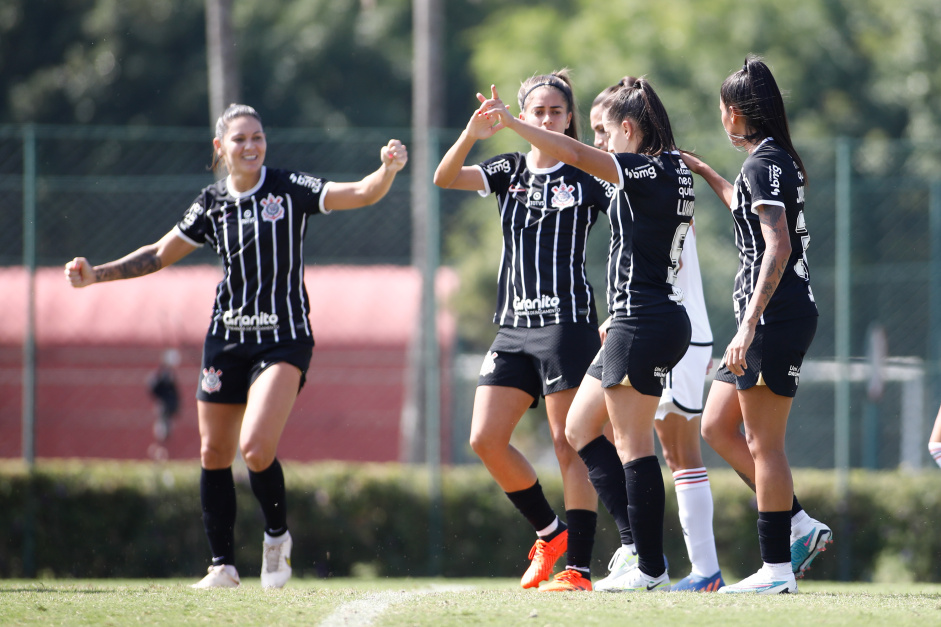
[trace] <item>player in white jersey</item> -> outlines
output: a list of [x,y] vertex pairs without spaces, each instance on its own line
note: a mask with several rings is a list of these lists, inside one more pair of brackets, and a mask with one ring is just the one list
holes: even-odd
[[929,452],[936,463],[941,467],[941,408],[939,410],[928,442]]
[[[619,190],[608,211],[612,232],[608,264],[608,308],[610,316],[605,341],[579,388],[567,420],[566,437],[588,466],[591,482],[620,527],[626,516],[637,552],[637,565],[618,590],[632,592],[669,590],[670,581],[662,555],[664,500],[662,477],[653,446],[654,418],[667,372],[674,367],[688,348],[691,328],[675,279],[682,247],[692,219],[694,199],[692,177],[676,149],[668,115],[651,85],[641,78],[612,96],[603,117],[610,153],[520,123],[509,115],[494,89],[480,110],[498,118],[495,129],[508,127],[528,141],[564,161],[616,185]],[[613,426],[615,445],[602,435],[609,414]]]
[[[512,503],[532,525],[538,537],[528,556],[531,562],[520,582],[523,588],[535,588],[551,576],[556,561],[567,551],[566,567],[542,591],[591,590],[590,565],[597,515],[597,497],[587,477],[587,469],[565,438],[566,416],[577,388],[600,344],[592,289],[585,274],[587,234],[614,192],[613,187],[546,154],[535,145],[528,154],[510,153],[495,156],[474,167],[464,163],[475,141],[492,136],[491,122],[478,109],[436,170],[434,182],[441,187],[496,194],[504,238],[494,322],[501,326],[482,366],[474,402],[470,444]],[[563,480],[566,521],[561,521],[546,500],[533,467],[510,442],[511,435],[528,407],[533,406],[544,395],[548,421]],[[521,123],[577,139],[572,88],[565,72],[527,78],[519,89],[518,98]]]
[[742,69],[727,77],[720,90],[721,122],[733,145],[749,153],[733,186],[696,157],[688,159],[689,167],[704,178],[731,212],[740,265],[732,297],[739,329],[726,350],[707,399],[702,426],[703,437],[757,493],[758,533],[763,564],[757,573],[735,584],[720,588],[719,593],[797,593],[796,580],[833,537],[830,528],[806,515],[794,495],[792,477],[785,450],[786,427],[803,359],[816,331],[817,309],[812,295],[806,250],[810,237],[804,214],[805,169],[791,141],[783,100],[769,68],[760,59],[748,56]]
[[310,362],[313,339],[307,318],[307,299],[303,278],[303,236],[309,216],[370,205],[383,198],[407,160],[407,149],[397,139],[380,148],[381,167],[356,183],[327,182],[304,173],[267,169],[264,165],[267,143],[259,114],[249,106],[231,104],[217,121],[213,155],[227,167],[228,177],[204,189],[176,227],[156,242],[115,261],[93,266],[81,256],[65,264],[65,276],[76,289],[100,282],[145,276],[173,264],[208,242],[221,257],[224,277],[217,287],[213,317],[206,340],[197,397],[201,467],[200,490],[204,525],[213,558],[207,574],[194,588],[239,587],[240,579],[235,564],[234,526],[236,511],[235,488],[231,466],[239,449],[248,469],[251,487],[262,508],[265,521],[261,583],[264,588],[282,588],[291,576],[290,557],[292,542],[287,526],[283,470],[276,456],[278,443]]

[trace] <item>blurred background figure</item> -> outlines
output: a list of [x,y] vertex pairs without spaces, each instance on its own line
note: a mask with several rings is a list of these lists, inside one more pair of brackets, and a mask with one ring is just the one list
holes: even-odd
[[180,363],[180,352],[175,349],[167,349],[163,355],[161,363],[156,370],[148,379],[149,393],[156,403],[155,408],[156,418],[153,428],[155,440],[162,445],[170,436],[173,421],[179,410],[179,394],[175,372]]

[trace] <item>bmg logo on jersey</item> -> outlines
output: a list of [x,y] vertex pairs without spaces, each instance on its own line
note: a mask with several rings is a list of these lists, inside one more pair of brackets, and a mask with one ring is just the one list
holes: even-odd
[[223,313],[222,319],[223,323],[228,330],[237,331],[269,331],[278,329],[279,316],[273,313],[261,312],[257,314],[249,315],[243,315],[237,311],[229,310]]
[[567,185],[563,182],[558,185],[551,188],[553,196],[550,202],[551,206],[557,208],[561,209],[574,206],[575,202],[575,197],[573,193],[575,189],[574,185]]
[[769,173],[769,184],[772,188],[771,194],[775,196],[779,195],[781,190],[780,187],[780,176],[782,173],[782,169],[778,166],[774,164],[770,164],[768,167]]
[[311,189],[314,193],[318,192],[323,188],[323,180],[309,175],[294,173],[290,173],[289,179],[296,184]]
[[631,169],[625,168],[624,171],[626,177],[630,179],[642,179],[646,178],[655,179],[657,175],[656,169],[653,164],[646,164],[648,165],[638,167]]
[[280,196],[275,196],[269,193],[267,197],[260,202],[262,207],[261,216],[264,221],[275,222],[283,217],[285,213],[283,205],[283,198]]
[[501,159],[483,166],[486,173],[492,175],[499,172],[503,172],[507,173],[511,172],[511,167],[510,162],[506,159]]

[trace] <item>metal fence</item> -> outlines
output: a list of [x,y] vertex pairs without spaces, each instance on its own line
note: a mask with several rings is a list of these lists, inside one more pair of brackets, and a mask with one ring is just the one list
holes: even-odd
[[[928,462],[926,439],[941,397],[938,368],[941,336],[941,143],[835,139],[797,143],[810,173],[806,214],[811,237],[808,253],[813,289],[822,316],[789,423],[789,455],[793,466],[920,467]],[[204,129],[0,126],[0,189],[7,228],[0,230],[0,276],[18,276],[5,282],[10,333],[0,333],[0,385],[6,398],[0,405],[0,456],[19,457],[23,414],[32,413],[38,430],[51,421],[59,438],[68,438],[68,413],[80,405],[93,414],[96,406],[110,406],[101,391],[87,386],[93,372],[134,389],[139,401],[121,400],[104,424],[149,429],[154,410],[142,383],[166,347],[157,343],[135,345],[136,358],[120,353],[120,341],[90,347],[84,329],[63,324],[54,346],[45,344],[35,319],[68,319],[69,311],[47,311],[60,297],[35,279],[60,270],[63,263],[78,253],[96,262],[114,259],[159,238],[177,221],[201,187],[210,182],[211,137]],[[350,273],[350,289],[355,289],[353,270],[381,266],[405,267],[411,263],[410,180],[406,168],[381,206],[318,222],[309,232],[306,250],[308,265]],[[379,147],[392,136],[409,141],[407,130],[357,129],[337,133],[308,129],[268,129],[268,164],[311,172],[335,180],[355,180],[377,167]],[[706,185],[699,184],[696,214],[701,264],[718,355],[734,332],[730,293],[736,263],[729,218]],[[448,376],[444,416],[445,461],[460,462],[472,458],[465,444],[476,370],[476,351],[463,356],[460,319],[441,370]],[[494,209],[492,200],[447,193],[439,196],[442,241],[453,238],[462,212]],[[731,181],[744,158],[724,145],[702,140],[695,149]],[[311,381],[316,400],[307,410],[315,423],[326,399],[316,391],[334,386],[343,351],[331,354],[323,379]],[[592,236],[591,279],[602,295],[606,233],[602,224]],[[377,398],[376,377],[361,376],[363,388],[346,386],[342,395],[387,406],[395,403]],[[349,359],[342,380],[350,382],[356,373],[375,372],[377,358]],[[182,261],[183,268],[218,265],[212,252],[201,250]],[[185,345],[181,376],[192,376],[199,356]],[[400,357],[384,354],[397,367],[382,375],[394,383],[401,374]],[[464,275],[452,298],[461,299],[476,281]],[[461,261],[445,249],[443,265],[456,266]],[[536,434],[532,446],[547,452],[547,439]],[[25,386],[38,385],[34,402],[22,393]],[[171,454],[186,457],[199,449],[194,445]],[[493,258],[488,280],[495,278],[498,259]],[[707,451],[707,463],[721,463]],[[458,133],[443,131],[444,142]],[[474,313],[489,320],[490,310]],[[36,454],[44,457],[42,440]]]

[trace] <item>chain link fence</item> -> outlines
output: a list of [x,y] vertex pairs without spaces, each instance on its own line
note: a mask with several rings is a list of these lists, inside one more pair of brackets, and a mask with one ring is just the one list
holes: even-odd
[[[30,410],[23,383],[35,382],[35,449],[37,457],[195,458],[199,454],[193,396],[218,263],[212,250],[199,250],[169,270],[135,281],[71,291],[62,279],[62,264],[78,254],[98,263],[120,257],[165,235],[212,177],[210,133],[197,128],[0,127],[0,188],[7,228],[0,230],[0,275],[6,307],[0,338],[0,458],[23,456],[23,414]],[[838,439],[849,452],[849,465],[874,468],[919,467],[928,462],[925,442],[941,396],[938,362],[941,344],[941,143],[834,140],[797,143],[810,173],[806,214],[812,240],[808,249],[813,289],[822,316],[789,423],[789,456],[793,466],[835,467]],[[405,394],[408,343],[417,317],[421,275],[411,268],[411,183],[407,167],[378,206],[312,219],[305,248],[317,343],[307,389],[300,396],[280,454],[295,459],[400,459],[401,408]],[[492,316],[488,305],[461,308],[461,302],[492,303],[500,236],[467,227],[464,218],[471,211],[497,222],[493,199],[437,191],[444,256],[438,285],[442,316],[442,459],[454,463],[473,460],[466,443],[477,369],[485,347],[467,332]],[[380,147],[393,137],[409,143],[409,132],[401,129],[348,129],[338,133],[308,129],[269,129],[267,164],[306,171],[331,180],[357,180],[378,166]],[[730,293],[737,262],[729,218],[707,186],[698,181],[697,230],[703,277],[718,356],[734,333]],[[169,435],[162,438],[157,427],[162,405],[150,386],[169,349],[177,352],[173,367],[181,401]],[[602,312],[607,231],[602,222],[591,236],[590,275]],[[694,148],[726,178],[733,179],[745,156],[704,140]],[[524,445],[535,458],[552,460],[546,432],[535,427]],[[464,263],[464,253],[489,249],[486,267]],[[841,380],[849,389],[849,408],[840,409],[836,400]],[[707,450],[707,464],[723,464]],[[840,411],[849,422],[840,428]]]

